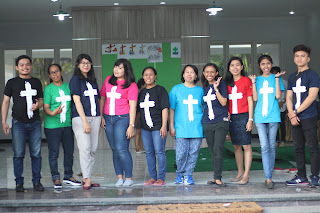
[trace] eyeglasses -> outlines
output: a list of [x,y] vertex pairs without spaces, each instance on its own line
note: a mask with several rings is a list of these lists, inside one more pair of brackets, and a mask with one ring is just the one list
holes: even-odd
[[92,65],[93,64],[89,62],[85,63],[87,62],[83,62],[79,63],[83,66],[89,65],[88,66]]
[[50,71],[50,75],[52,75],[60,73],[60,70],[55,71],[51,72]]

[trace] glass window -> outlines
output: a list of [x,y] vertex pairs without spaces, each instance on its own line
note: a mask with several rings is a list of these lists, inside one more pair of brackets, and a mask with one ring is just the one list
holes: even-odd
[[248,75],[252,74],[252,59],[251,54],[252,56],[251,49],[251,44],[232,44],[234,45],[229,45],[229,58],[233,57],[234,56],[239,57],[242,59],[244,66],[244,68],[247,74]]
[[224,76],[224,62],[225,64],[224,56],[223,45],[210,45],[210,61],[211,63],[215,63],[219,68],[219,72],[220,76]]
[[257,49],[257,60],[262,55],[266,54],[271,56],[273,60],[273,66],[280,66],[280,45],[278,44],[258,44],[256,45]]
[[38,78],[41,82],[44,89],[50,82],[49,75],[48,77],[47,70],[49,65],[54,63],[54,49],[32,49],[32,55],[33,65],[32,72],[32,76]]
[[69,82],[73,74],[72,59],[72,50],[71,48],[69,49],[60,49],[60,63],[63,73],[63,77],[65,82]]

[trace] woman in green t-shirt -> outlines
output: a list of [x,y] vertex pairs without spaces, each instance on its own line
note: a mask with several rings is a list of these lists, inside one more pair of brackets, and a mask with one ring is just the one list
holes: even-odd
[[44,124],[44,130],[48,144],[49,154],[49,163],[52,176],[52,180],[54,184],[54,188],[58,189],[63,187],[60,181],[60,174],[58,170],[58,162],[60,142],[62,142],[64,153],[64,176],[63,183],[69,185],[78,186],[82,185],[72,177],[73,173],[72,168],[73,164],[74,142],[71,121],[71,98],[69,84],[63,82],[61,65],[57,64],[53,64],[48,67],[48,73],[51,83],[44,89],[44,105],[43,107],[46,114],[46,118]]

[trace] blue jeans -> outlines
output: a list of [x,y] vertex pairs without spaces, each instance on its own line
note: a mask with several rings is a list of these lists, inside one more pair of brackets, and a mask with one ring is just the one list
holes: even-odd
[[125,171],[125,178],[132,178],[132,173],[133,163],[131,154],[129,148],[130,139],[127,139],[126,132],[129,125],[129,114],[112,116],[103,114],[106,123],[106,127],[105,132],[111,148],[113,152],[113,162],[116,175],[122,175]]
[[276,137],[278,129],[278,124],[280,124],[276,122],[274,123],[257,123],[255,124],[257,128],[260,142],[262,158],[263,167],[266,179],[272,179],[272,175],[274,167],[276,154],[275,153],[276,141]]
[[44,130],[48,144],[49,156],[49,163],[53,182],[54,181],[58,179],[60,180],[60,174],[58,170],[58,162],[59,154],[60,142],[62,142],[62,144],[64,152],[64,178],[68,179],[72,177],[73,173],[72,168],[73,164],[74,142],[72,127],[68,127],[56,128],[52,129],[44,128]]
[[41,178],[41,173],[40,175],[41,167],[41,160],[42,162],[41,153],[41,143],[42,135],[41,126],[41,122],[42,121],[38,120],[33,123],[23,123],[13,118],[12,121],[12,136],[13,158],[14,172],[16,184],[24,184],[24,177],[22,176],[23,172],[23,163],[25,155],[26,148],[26,144],[27,138],[29,143],[29,150],[31,159],[32,167],[32,176],[33,174],[32,183],[39,183]]
[[[151,178],[156,180],[160,179],[164,181],[165,181],[166,171],[166,155],[165,151],[166,137],[164,139],[160,134],[160,130],[150,131],[142,129],[141,130],[141,134],[143,145],[145,149],[146,153],[146,157],[148,166],[148,170]],[[159,174],[157,177],[156,162],[156,155],[158,159],[158,164]]]
[[176,138],[175,148],[176,150],[176,158],[177,168],[176,175],[180,174],[184,176],[191,175],[192,177],[194,169],[195,168],[202,140],[202,138]]

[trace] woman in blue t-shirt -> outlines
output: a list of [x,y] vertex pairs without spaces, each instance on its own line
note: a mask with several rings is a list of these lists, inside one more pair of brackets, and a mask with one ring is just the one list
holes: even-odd
[[203,89],[195,84],[199,81],[198,74],[198,70],[196,66],[192,65],[187,65],[182,69],[181,79],[182,83],[173,87],[169,94],[170,108],[169,112],[170,122],[170,135],[176,139],[175,147],[176,151],[177,175],[175,182],[177,184],[183,183],[189,185],[194,183],[192,176],[196,164],[199,151],[203,136],[203,130],[201,122],[203,113],[202,103],[203,105]]
[[214,171],[214,178],[212,181],[208,181],[208,184],[216,184],[223,187],[226,186],[221,180],[222,167],[224,146],[225,139],[229,129],[228,115],[228,111],[226,106],[228,94],[227,87],[225,83],[222,79],[219,74],[219,70],[217,64],[209,63],[204,66],[203,71],[203,75],[201,76],[201,80],[203,85],[204,95],[203,99],[205,103],[204,106],[205,107],[202,122],[204,133],[209,149],[211,153],[212,162],[212,166]]
[[268,189],[272,189],[274,187],[274,183],[272,180],[272,175],[275,162],[275,150],[276,138],[278,127],[279,122],[281,121],[278,100],[281,96],[281,89],[283,92],[284,88],[282,81],[280,76],[286,73],[283,71],[276,74],[271,74],[272,62],[272,58],[268,55],[263,55],[259,57],[258,62],[261,75],[257,77],[254,75],[249,76],[252,82],[253,96],[253,100],[257,102],[254,115],[255,119],[255,123],[257,128],[260,142],[263,166],[266,180],[265,185]]

